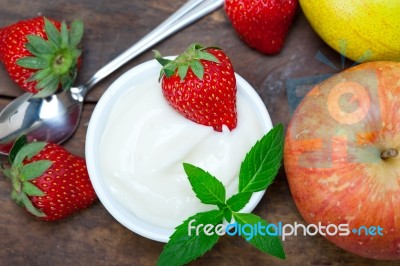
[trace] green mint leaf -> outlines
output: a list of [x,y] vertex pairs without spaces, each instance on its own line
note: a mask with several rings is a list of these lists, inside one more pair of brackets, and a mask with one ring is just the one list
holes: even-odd
[[20,167],[25,159],[30,159],[35,155],[41,151],[47,144],[46,142],[33,142],[31,143],[30,143],[21,148],[18,153],[17,153],[13,162],[13,166],[17,168]]
[[232,197],[228,199],[226,203],[227,205],[232,211],[237,212],[244,208],[249,201],[253,193],[251,192],[242,192],[232,196]]
[[226,207],[222,208],[222,210],[225,220],[229,222],[232,220],[232,211],[228,206],[224,206]]
[[[267,254],[269,254],[281,259],[285,259],[285,253],[281,241],[278,236],[272,236],[266,233],[264,234],[266,235],[254,234],[252,238],[247,241],[261,251]],[[234,213],[233,216],[236,222],[242,226],[247,224],[250,225],[254,225],[267,227],[268,223],[260,217],[251,213]],[[246,238],[243,234],[242,236]]]
[[52,163],[51,161],[47,160],[40,160],[25,165],[22,167],[21,180],[23,181],[32,180],[42,175],[45,171],[51,167]]
[[28,181],[24,181],[26,182],[22,182],[22,188],[23,192],[24,192],[29,196],[44,196],[45,194],[44,192],[34,185]]
[[255,144],[245,158],[241,165],[239,176],[239,192],[255,192],[265,190],[272,182],[278,172],[281,165],[281,162],[283,150],[283,140],[284,136],[283,131],[283,127],[280,123],[272,129],[260,140]]
[[219,238],[219,235],[214,232],[212,235],[206,235],[202,226],[197,235],[195,228],[189,233],[189,224],[194,227],[201,224],[205,225],[210,224],[216,226],[222,222],[223,214],[221,210],[211,210],[213,211],[203,212],[190,217],[177,227],[175,231],[170,238],[169,242],[165,245],[156,265],[160,266],[167,265],[165,266],[183,265],[201,256],[215,245]]
[[207,172],[197,167],[187,163],[184,163],[183,166],[185,171],[188,176],[189,181],[191,184],[193,190],[202,203],[216,205],[222,208],[225,204],[226,191],[224,185],[216,178]]

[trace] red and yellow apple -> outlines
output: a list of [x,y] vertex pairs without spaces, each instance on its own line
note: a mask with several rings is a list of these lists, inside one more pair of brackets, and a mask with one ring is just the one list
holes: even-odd
[[[332,225],[348,224],[349,235],[325,235],[329,240],[344,249],[362,256],[377,259],[400,260],[400,87],[400,62],[369,62],[350,68],[332,77],[313,88],[296,109],[288,127],[285,139],[284,158],[285,169],[290,187],[296,206],[307,223],[312,224]],[[381,228],[379,235],[377,228]]]

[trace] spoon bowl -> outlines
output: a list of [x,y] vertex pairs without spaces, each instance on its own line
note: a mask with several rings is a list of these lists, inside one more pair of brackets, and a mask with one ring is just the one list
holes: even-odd
[[79,123],[82,106],[82,102],[73,98],[72,92],[60,92],[45,98],[36,98],[30,93],[26,93],[12,101],[0,114],[0,154],[8,154],[14,141],[20,136],[24,134],[28,137],[28,140],[45,140],[57,143],[61,143],[70,137],[76,129]]

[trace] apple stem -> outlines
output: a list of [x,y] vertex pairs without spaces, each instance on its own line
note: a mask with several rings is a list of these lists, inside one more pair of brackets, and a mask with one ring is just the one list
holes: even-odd
[[399,151],[398,150],[394,148],[389,148],[391,149],[386,150],[381,153],[381,158],[384,160],[391,158],[397,157],[399,155]]

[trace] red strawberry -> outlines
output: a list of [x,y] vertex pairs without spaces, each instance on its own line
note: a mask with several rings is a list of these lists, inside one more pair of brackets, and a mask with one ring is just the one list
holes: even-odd
[[268,54],[274,54],[279,53],[284,44],[285,38],[290,27],[298,5],[298,0],[225,0],[225,11],[233,26],[240,36],[250,47],[254,48],[263,53]]
[[162,77],[162,88],[164,97],[172,107],[187,118],[197,123],[208,126],[212,126],[216,131],[222,131],[223,125],[226,125],[231,131],[237,126],[236,97],[236,80],[233,67],[229,59],[221,49],[213,47],[203,47],[198,44],[192,44],[186,51],[174,60],[164,59],[158,51],[154,51],[156,59],[163,65],[160,75],[160,80]]
[[11,168],[2,170],[11,179],[13,188],[11,196],[17,203],[26,208],[26,210],[46,221],[57,221],[91,205],[97,198],[94,190],[91,184],[84,159],[73,155],[59,145],[42,142],[34,142],[27,144],[24,137],[17,140],[12,149],[9,156],[9,160],[11,164]]
[[69,30],[65,23],[53,20],[49,20],[43,17],[37,17],[31,19],[20,21],[1,30],[0,35],[0,58],[12,79],[23,89],[29,92],[36,94],[36,97],[45,97],[52,94],[61,86],[66,89],[70,88],[76,76],[81,50],[77,48],[83,36],[83,25],[81,21],[74,21]]

